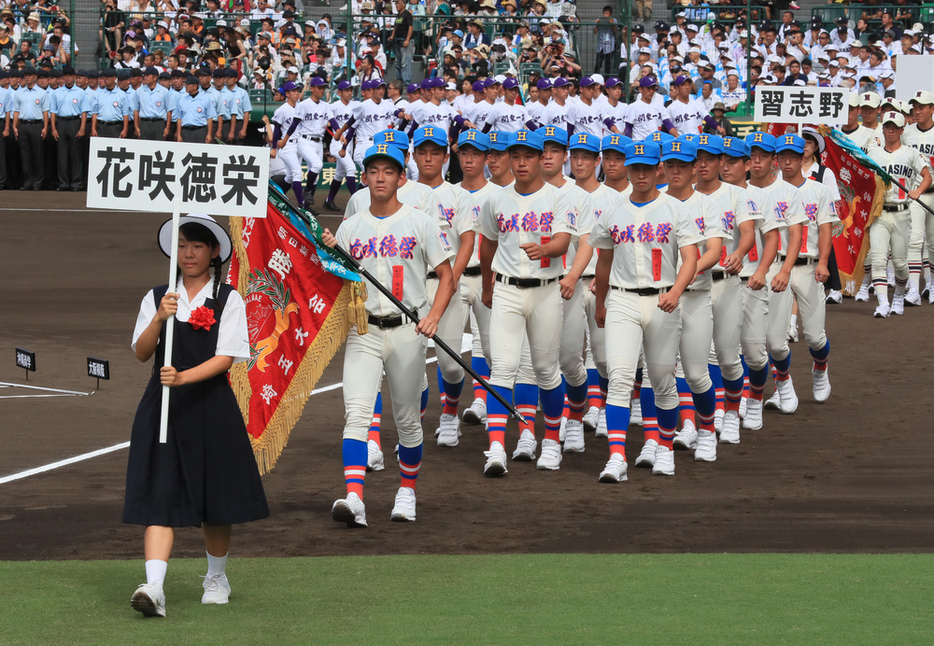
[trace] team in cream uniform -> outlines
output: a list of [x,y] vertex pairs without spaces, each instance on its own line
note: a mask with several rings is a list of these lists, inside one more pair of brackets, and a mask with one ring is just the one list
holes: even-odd
[[[918,267],[912,264],[920,262],[925,276],[925,283],[929,302],[934,304],[934,292],[931,288],[932,284],[930,264],[930,260],[934,254],[934,215],[917,203],[913,202],[909,206],[911,217],[911,233],[909,241],[909,287],[905,303],[913,305],[920,304],[919,282],[920,272]],[[910,100],[917,121],[906,126],[902,138],[903,144],[916,149],[929,165],[934,164],[934,92],[919,90]],[[934,190],[929,189],[918,199],[934,210]]]

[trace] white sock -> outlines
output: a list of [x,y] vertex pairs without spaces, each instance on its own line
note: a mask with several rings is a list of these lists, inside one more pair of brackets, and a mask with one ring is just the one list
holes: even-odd
[[877,286],[875,290],[877,298],[879,304],[889,306],[888,295],[888,290],[887,286]]
[[226,565],[227,555],[220,557],[213,556],[209,553],[206,552],[208,563],[208,570],[207,575],[208,577],[217,575],[224,574]]
[[145,561],[145,566],[147,579],[147,583],[151,584],[156,583],[162,583],[165,579],[167,571],[167,561],[153,559]]
[[794,329],[797,325],[797,315],[793,314],[791,316],[790,323],[790,327]]

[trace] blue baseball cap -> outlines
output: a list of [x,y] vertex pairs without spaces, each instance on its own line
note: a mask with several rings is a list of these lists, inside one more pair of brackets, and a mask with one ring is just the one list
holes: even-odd
[[515,78],[508,78],[502,83],[503,89],[513,89],[518,87],[519,83]]
[[352,88],[352,84],[348,81],[344,80],[339,82],[337,88],[340,91],[350,89]]
[[725,137],[723,140],[723,154],[736,158],[749,157],[751,152],[749,144],[741,138],[731,137]]
[[703,151],[715,155],[721,155],[724,151],[723,138],[718,135],[706,134],[694,135],[694,142],[696,145],[697,151]]
[[537,132],[523,129],[510,134],[509,141],[505,150],[510,150],[514,148],[525,147],[541,152],[543,149],[543,137]]
[[543,126],[536,131],[541,136],[542,144],[549,142],[555,143],[567,148],[568,146],[569,137],[567,131],[552,125],[546,125],[548,126]]
[[364,169],[371,162],[380,159],[387,159],[395,162],[398,166],[401,172],[405,172],[405,165],[402,151],[396,146],[385,143],[380,144],[376,144],[367,149],[363,161]]
[[407,152],[409,145],[409,137],[404,131],[391,129],[386,129],[375,134],[373,140],[374,144],[390,144]]
[[625,165],[626,167],[637,164],[656,166],[660,163],[661,151],[661,147],[656,143],[648,141],[630,143],[624,149],[624,154],[626,158]]
[[618,134],[612,134],[603,138],[601,147],[603,151],[613,150],[621,154],[625,154],[625,147],[632,143],[632,139],[624,135]]
[[501,131],[492,131],[488,133],[490,144],[490,150],[502,152],[507,150],[510,139],[510,133]]
[[538,90],[548,90],[552,88],[552,83],[550,79],[541,79],[536,83]]
[[776,139],[775,152],[790,151],[801,154],[804,154],[805,140],[801,137],[794,134],[787,134]]
[[683,133],[677,138],[684,140],[695,142],[698,135],[693,133]]
[[678,160],[686,162],[694,162],[696,159],[697,148],[694,143],[687,140],[675,139],[663,141],[661,148],[661,159],[663,162],[671,160]]
[[600,153],[601,149],[601,143],[600,138],[592,134],[584,132],[574,134],[571,139],[569,147],[569,150],[584,150],[596,153]]
[[676,138],[666,132],[656,131],[650,134],[646,139],[646,141],[651,141],[656,143],[661,144],[666,141],[671,140]]
[[445,148],[446,148],[448,143],[447,134],[441,127],[433,125],[427,125],[418,128],[414,134],[413,138],[414,148],[429,142]]
[[775,138],[773,135],[759,131],[750,133],[744,139],[750,148],[750,153],[752,148],[757,147],[767,152],[774,153],[775,151]]
[[471,129],[460,133],[457,142],[458,147],[470,146],[482,152],[486,152],[490,150],[491,146],[491,138],[487,134],[475,129]]

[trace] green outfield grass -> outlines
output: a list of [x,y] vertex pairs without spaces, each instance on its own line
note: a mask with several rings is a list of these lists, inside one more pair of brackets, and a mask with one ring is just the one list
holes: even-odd
[[656,644],[796,644],[931,643],[934,626],[934,558],[930,555],[757,555],[603,555],[417,556],[231,560],[228,571],[234,593],[229,606],[200,606],[202,560],[172,560],[167,585],[167,619],[144,619],[129,607],[129,597],[143,576],[142,561],[0,562],[0,644],[287,644],[378,644],[382,643],[505,644],[651,643]]

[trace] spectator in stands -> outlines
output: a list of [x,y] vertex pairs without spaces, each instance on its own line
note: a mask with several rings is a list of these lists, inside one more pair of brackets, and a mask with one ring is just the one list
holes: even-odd
[[794,86],[797,81],[801,80],[806,84],[809,80],[807,76],[801,72],[801,67],[800,62],[792,58],[787,69],[788,73],[780,84],[784,86]]
[[[732,125],[728,118],[725,116],[726,110],[726,106],[721,102],[715,102],[710,111],[712,118],[717,122],[718,126],[724,128],[723,136],[728,136],[732,137],[734,133]],[[705,122],[703,128],[703,132],[709,134],[718,134],[717,129],[713,128]]]
[[731,70],[727,75],[727,87],[722,90],[723,102],[728,112],[735,112],[746,101],[747,93],[739,84],[739,73],[735,70]]
[[611,71],[612,60],[616,49],[617,21],[612,15],[613,11],[612,6],[608,5],[602,8],[602,17],[598,18],[592,32],[597,35],[596,58],[594,73],[600,73],[602,68],[604,74],[609,75]]

